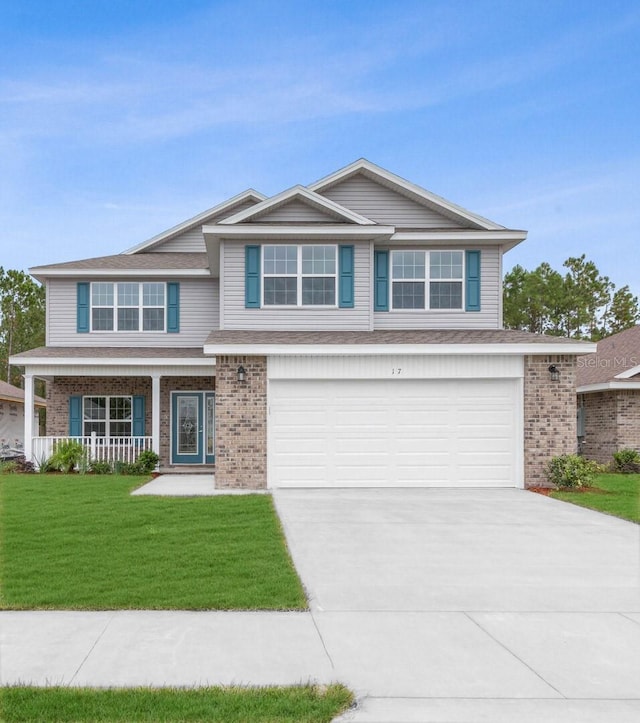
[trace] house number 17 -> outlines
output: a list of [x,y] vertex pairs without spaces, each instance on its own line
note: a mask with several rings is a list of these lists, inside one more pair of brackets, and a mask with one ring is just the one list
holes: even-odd
[[392,368],[392,375],[397,376],[402,374],[402,368]]

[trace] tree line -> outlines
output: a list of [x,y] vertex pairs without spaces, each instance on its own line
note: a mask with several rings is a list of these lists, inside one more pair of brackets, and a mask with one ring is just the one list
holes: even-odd
[[546,261],[530,272],[518,265],[505,274],[503,288],[503,316],[505,328],[522,330],[536,333],[590,340],[595,341],[633,326],[640,321],[638,298],[631,293],[628,284],[619,288],[607,277],[601,274],[594,263],[583,256],[571,257],[564,262],[565,273],[554,270]]

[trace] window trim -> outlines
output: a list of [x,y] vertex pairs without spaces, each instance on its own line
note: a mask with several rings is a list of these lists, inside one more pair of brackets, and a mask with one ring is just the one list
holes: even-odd
[[[295,244],[275,243],[271,244],[262,244],[261,249],[261,266],[260,270],[261,296],[260,300],[261,308],[268,309],[334,309],[339,307],[339,244],[332,243]],[[333,302],[329,304],[302,304],[302,283],[304,278],[334,278],[334,295]],[[264,281],[269,278],[296,278],[296,304],[265,304],[266,285]],[[302,253],[304,248],[332,248],[334,252],[334,272],[318,274],[312,273],[303,273],[302,266]],[[296,273],[265,273],[265,252],[267,248],[277,248],[280,247],[296,247]]]
[[[81,420],[82,426],[82,436],[87,437],[92,436],[90,431],[87,435],[85,425],[87,423],[104,422],[105,426],[105,435],[96,435],[101,439],[121,438],[122,437],[128,438],[133,436],[134,412],[134,395],[114,395],[92,394],[82,395],[82,416]],[[111,399],[128,399],[130,404],[130,420],[125,420],[111,419],[110,414],[110,403]],[[105,416],[104,420],[92,419],[85,418],[85,399],[105,399]],[[127,435],[110,435],[110,426],[111,422],[128,422],[130,426],[130,433]]]
[[[389,264],[389,295],[388,299],[389,311],[412,313],[418,313],[427,311],[437,313],[465,312],[466,304],[466,264],[465,251],[461,249],[431,249],[400,248],[390,249]],[[393,266],[394,254],[404,252],[421,253],[425,254],[425,271],[424,278],[418,279],[396,279],[393,274]],[[461,286],[461,306],[453,308],[430,308],[430,282],[459,282]],[[393,294],[394,282],[409,282],[420,282],[424,284],[424,292],[425,306],[421,308],[398,308],[393,305]],[[430,256],[432,252],[460,253],[461,257],[462,276],[458,278],[430,278]]]
[[[167,282],[146,280],[142,281],[131,281],[127,280],[115,281],[100,280],[89,282],[89,332],[96,334],[108,334],[112,333],[121,334],[155,333],[164,334],[168,332],[168,296],[169,290]],[[118,304],[118,284],[138,284],[138,305],[136,306]],[[161,284],[164,288],[164,305],[144,305],[144,284]],[[138,309],[138,329],[118,329],[118,309],[134,309]],[[113,301],[112,305],[93,304],[93,292],[95,284],[110,284],[112,288],[112,295]],[[163,309],[163,328],[147,330],[144,329],[144,309]],[[93,313],[94,309],[111,309],[113,313],[113,324],[111,329],[95,329],[93,323],[94,317]]]

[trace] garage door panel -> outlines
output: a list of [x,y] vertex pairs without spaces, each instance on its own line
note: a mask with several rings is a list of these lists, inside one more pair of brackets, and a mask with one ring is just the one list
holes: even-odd
[[269,484],[276,486],[515,486],[516,445],[519,422],[516,418],[518,386],[514,379],[472,380],[273,380],[269,388]]

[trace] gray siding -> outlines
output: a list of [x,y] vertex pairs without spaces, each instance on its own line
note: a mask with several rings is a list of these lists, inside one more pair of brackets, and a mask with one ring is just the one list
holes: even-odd
[[301,308],[281,309],[245,309],[245,300],[244,243],[232,243],[226,242],[224,248],[224,269],[221,275],[224,279],[225,291],[223,311],[222,329],[315,330],[369,330],[371,326],[371,308],[370,297],[371,275],[371,246],[369,242],[355,243],[354,266],[355,278],[354,282],[355,304],[354,309],[319,309]]
[[204,237],[202,233],[202,227],[198,226],[183,233],[161,244],[150,249],[154,252],[206,252]]
[[389,224],[401,228],[461,228],[460,223],[434,211],[406,197],[387,187],[375,182],[361,174],[357,174],[322,192],[325,197],[380,224]]
[[336,223],[337,217],[333,215],[312,206],[299,200],[294,200],[271,211],[250,220],[249,222],[258,221],[268,223]]
[[228,209],[223,213],[214,215],[196,226],[148,250],[155,252],[206,252],[204,238],[202,232],[202,226],[206,224],[215,223],[236,213],[238,213],[252,206],[256,205],[255,202],[245,201],[234,206]]
[[77,279],[57,279],[48,281],[48,344],[52,346],[106,346],[125,347],[129,346],[192,347],[203,344],[210,330],[219,328],[219,280],[209,279],[180,279],[180,333],[127,332],[76,333],[76,299]]
[[374,313],[374,329],[394,329],[489,329],[502,328],[501,303],[500,251],[494,247],[481,249],[481,312],[445,311],[398,311],[378,312]]

